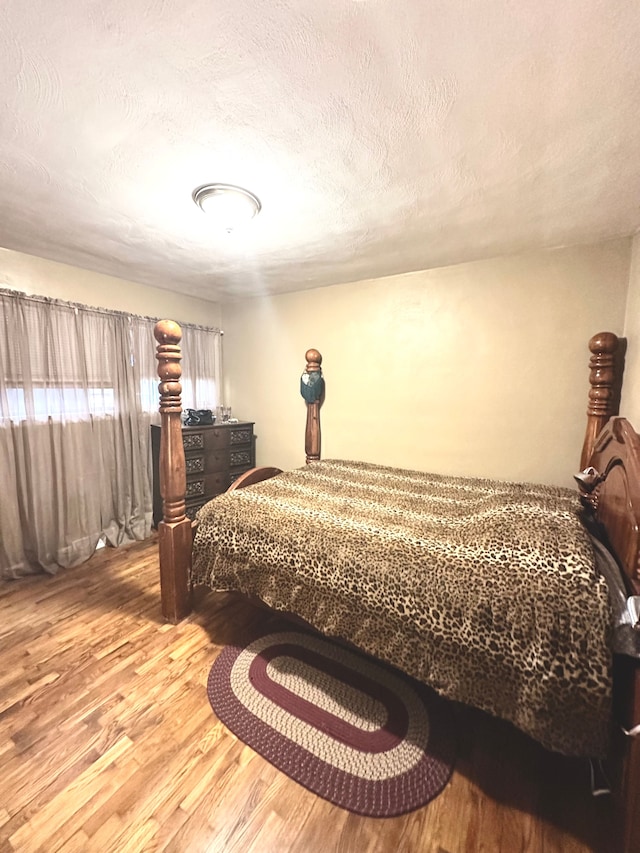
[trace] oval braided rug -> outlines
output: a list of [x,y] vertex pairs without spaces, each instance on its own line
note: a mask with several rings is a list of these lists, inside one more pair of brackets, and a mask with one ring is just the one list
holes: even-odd
[[456,750],[451,707],[430,689],[372,659],[323,638],[298,631],[283,631],[263,636],[245,647],[226,646],[214,663],[208,679],[208,698],[217,716],[235,735],[283,772],[313,792],[339,806],[359,814],[378,817],[399,815],[425,805],[445,787],[452,773]]

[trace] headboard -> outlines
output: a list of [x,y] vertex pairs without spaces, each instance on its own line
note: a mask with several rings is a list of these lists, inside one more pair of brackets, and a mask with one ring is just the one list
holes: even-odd
[[577,478],[584,502],[590,506],[597,521],[604,527],[609,546],[616,556],[625,576],[630,593],[640,596],[640,438],[628,421],[620,416],[610,420],[595,441],[589,460],[589,467]]
[[617,356],[620,350],[620,341],[614,333],[602,332],[593,336],[589,342],[590,357],[589,391],[585,437],[580,462],[581,472],[576,478],[583,502],[588,507],[599,524],[609,547],[613,551],[624,574],[629,594],[640,595],[640,438],[626,418],[617,417],[622,367],[621,361]]

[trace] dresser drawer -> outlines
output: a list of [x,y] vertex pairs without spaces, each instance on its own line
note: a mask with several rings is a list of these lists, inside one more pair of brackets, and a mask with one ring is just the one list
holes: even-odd
[[183,431],[182,437],[185,453],[192,451],[204,451],[205,447],[205,431],[193,431]]
[[186,453],[193,451],[202,451],[206,453],[220,449],[225,450],[229,448],[230,442],[230,433],[229,429],[206,429],[196,430],[191,428],[183,431],[183,446]]
[[205,472],[208,473],[220,471],[228,471],[229,467],[229,452],[224,450],[217,449],[208,453],[205,458]]
[[221,493],[227,489],[230,483],[229,472],[226,470],[198,476],[191,476],[187,478],[186,491],[186,501],[198,497],[214,496]]
[[185,464],[187,476],[228,470],[229,466],[229,451],[219,450],[215,450],[207,453],[190,453],[185,455]]
[[206,469],[206,462],[204,454],[203,453],[196,455],[186,455],[185,462],[186,472],[187,478],[191,475],[204,474]]
[[252,466],[252,455],[251,448],[241,449],[232,449],[228,455],[230,468],[236,468],[240,467],[247,468]]
[[252,427],[241,426],[243,427],[229,427],[229,444],[232,449],[240,445],[245,445],[250,446],[253,438],[253,432]]
[[220,427],[222,428],[213,429],[205,432],[205,448],[206,452],[213,452],[219,450],[228,451],[230,443],[230,437],[228,428]]

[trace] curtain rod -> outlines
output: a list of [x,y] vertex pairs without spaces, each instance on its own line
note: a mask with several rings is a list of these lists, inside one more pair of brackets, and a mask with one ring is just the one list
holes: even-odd
[[[164,318],[152,317],[121,311],[83,304],[46,296],[28,294],[14,289],[0,287],[0,296],[8,296],[14,298],[55,305],[69,309],[86,311],[92,313],[140,319],[155,323]],[[186,322],[179,321],[180,327],[211,332],[224,335],[223,329]]]

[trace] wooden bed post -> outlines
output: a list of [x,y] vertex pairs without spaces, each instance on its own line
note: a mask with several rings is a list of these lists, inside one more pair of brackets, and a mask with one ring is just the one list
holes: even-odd
[[593,336],[589,342],[589,348],[592,354],[590,361],[590,374],[589,379],[590,385],[586,432],[581,457],[580,469],[584,470],[589,464],[597,437],[610,418],[618,412],[614,411],[615,401],[614,387],[615,383],[615,355],[618,345],[618,339],[615,334],[608,332],[602,332]]
[[321,442],[320,409],[324,396],[324,385],[321,368],[322,357],[317,349],[310,349],[305,353],[306,364],[305,373],[303,374],[301,387],[307,406],[307,414],[305,434],[305,450],[307,463],[320,460]]
[[189,574],[191,563],[192,535],[191,522],[185,513],[186,478],[185,457],[182,437],[181,366],[181,350],[179,344],[182,336],[180,326],[173,321],[162,320],[155,325],[154,334],[158,343],[157,350],[161,422],[160,471],[160,490],[163,501],[163,521],[158,525],[159,539],[162,614],[168,620],[175,623],[187,616],[191,609]]

